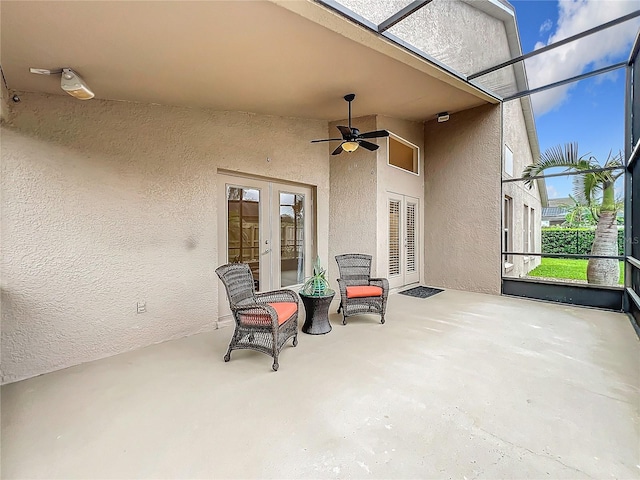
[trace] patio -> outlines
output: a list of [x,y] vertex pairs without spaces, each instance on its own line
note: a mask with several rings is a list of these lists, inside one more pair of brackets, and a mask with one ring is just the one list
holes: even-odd
[[232,330],[228,328],[176,340],[2,386],[2,470],[3,478],[459,478],[637,478],[640,474],[638,409],[640,346],[627,315],[511,298],[448,290],[426,300],[391,294],[386,324],[381,326],[376,317],[354,317],[343,327],[337,314],[332,314],[333,331],[325,336],[300,335],[298,348],[284,347],[280,359],[280,372],[272,373],[270,357],[251,351],[234,352],[228,365],[222,361]]

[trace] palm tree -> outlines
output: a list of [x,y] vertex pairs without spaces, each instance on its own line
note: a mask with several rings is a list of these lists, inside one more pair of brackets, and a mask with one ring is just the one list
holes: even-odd
[[[573,176],[573,187],[575,200],[589,208],[597,222],[594,242],[591,251],[592,255],[618,256],[617,235],[617,210],[619,206],[615,199],[614,185],[616,181],[625,171],[599,171]],[[577,143],[567,143],[564,147],[560,146],[552,147],[545,151],[536,162],[526,167],[522,176],[530,179],[524,182],[531,189],[533,178],[549,168],[560,167],[566,167],[568,171],[580,172],[603,168],[592,155],[579,155]],[[603,259],[591,258],[588,263],[587,272],[587,280],[589,284],[606,285],[617,285],[619,278],[619,262],[615,259]],[[614,156],[610,153],[604,165],[605,168],[623,166],[622,153]]]
[[590,207],[578,201],[575,197],[569,195],[571,202],[559,205],[560,207],[564,208],[566,212],[565,217],[565,221],[562,226],[573,228],[588,227],[596,225],[596,221],[593,216],[591,209]]

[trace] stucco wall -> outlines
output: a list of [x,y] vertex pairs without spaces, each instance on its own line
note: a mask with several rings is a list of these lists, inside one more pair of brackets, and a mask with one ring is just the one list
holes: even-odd
[[[378,173],[378,181],[377,190],[378,200],[377,217],[378,221],[377,258],[377,274],[384,277],[388,277],[389,227],[388,196],[389,192],[413,197],[419,200],[419,211],[418,218],[420,237],[423,239],[424,219],[424,125],[420,122],[415,122],[384,116],[377,116],[377,129],[386,129],[418,147],[420,151],[419,168],[419,175],[415,175],[392,166],[388,165],[388,143],[386,139],[378,139],[380,147],[377,151]],[[418,251],[418,263],[423,274],[422,264],[422,252]]]
[[[330,252],[329,273],[332,283],[339,273],[333,256],[342,253],[366,253],[372,255],[372,276],[388,276],[388,220],[387,201],[389,192],[412,196],[419,199],[421,209],[424,196],[424,167],[420,165],[420,176],[413,175],[387,164],[387,142],[384,138],[375,140],[381,148],[373,152],[361,148],[351,154],[345,153],[331,157],[331,166],[330,233],[329,242]],[[382,116],[372,116],[355,119],[351,123],[363,132],[372,130],[387,129],[419,147],[421,156],[421,164],[424,148],[424,127],[422,123]],[[335,135],[335,125],[345,125],[345,120],[330,123],[329,135]],[[418,222],[421,229],[423,222],[421,217]],[[336,147],[333,143],[327,153]]]
[[[84,103],[69,97],[20,93],[22,101],[11,106],[10,122],[2,127],[2,358],[2,382],[9,382],[216,327],[219,282],[214,272],[217,265],[217,168],[226,169],[317,186],[318,252],[326,258],[328,248],[329,163],[325,149],[309,144],[309,140],[326,136],[327,122],[229,112],[221,112],[93,100]],[[146,301],[147,313],[136,314],[136,302]]]
[[[474,7],[459,0],[432,1],[388,30],[389,32],[457,71],[468,75],[509,59],[510,57],[504,26],[501,20],[495,18]],[[407,5],[407,1],[389,0],[341,0],[340,2],[355,12],[378,24]]]
[[425,124],[425,280],[427,284],[449,288],[495,294],[500,294],[501,274],[500,268],[501,190],[501,117],[500,106],[483,106],[452,115],[448,122],[442,123],[432,121]]
[[[503,184],[503,195],[511,196],[513,204],[513,243],[512,248],[514,252],[524,252],[524,205],[534,209],[535,223],[533,252],[541,252],[541,213],[542,209],[538,185],[534,181],[534,189],[526,188],[523,182],[511,182]],[[502,175],[504,179],[522,177],[523,169],[534,161],[526,132],[526,128],[520,100],[503,103],[504,130],[503,135],[504,144],[508,146],[513,152],[513,177],[503,171]],[[511,277],[521,277],[540,264],[540,257],[512,256],[513,267],[505,271],[505,275]]]
[[5,83],[2,81],[0,81],[0,124],[7,120],[9,113],[9,105],[10,93],[6,87]]
[[[334,256],[345,253],[361,253],[373,255],[373,265],[376,265],[377,245],[376,205],[377,165],[377,154],[361,148],[351,153],[344,152],[334,156],[329,155],[339,142],[330,142],[322,152],[330,158],[329,250],[328,271],[332,288],[338,288],[335,280],[339,275]],[[357,127],[362,133],[376,129],[376,116],[352,118],[352,126]],[[335,125],[347,125],[346,119],[330,123],[328,131],[323,133],[332,139],[340,135]]]

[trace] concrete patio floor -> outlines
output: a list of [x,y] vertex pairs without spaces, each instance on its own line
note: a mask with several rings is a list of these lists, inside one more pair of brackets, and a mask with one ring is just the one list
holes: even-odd
[[272,372],[270,357],[250,351],[233,352],[230,364],[222,361],[232,330],[228,328],[172,341],[2,387],[2,478],[428,478],[568,478],[640,478],[639,394],[640,390],[640,344],[626,315],[516,299],[448,290],[426,300],[391,294],[386,325],[371,315],[352,319],[343,327],[337,314],[331,316],[333,331],[323,336],[299,335],[299,347],[285,347],[280,358],[280,371]]

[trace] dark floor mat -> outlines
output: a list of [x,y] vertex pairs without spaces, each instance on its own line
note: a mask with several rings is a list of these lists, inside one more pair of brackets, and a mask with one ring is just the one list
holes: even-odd
[[422,286],[418,286],[404,291],[398,292],[401,294],[421,298],[427,298],[437,294],[445,290],[440,289]]

